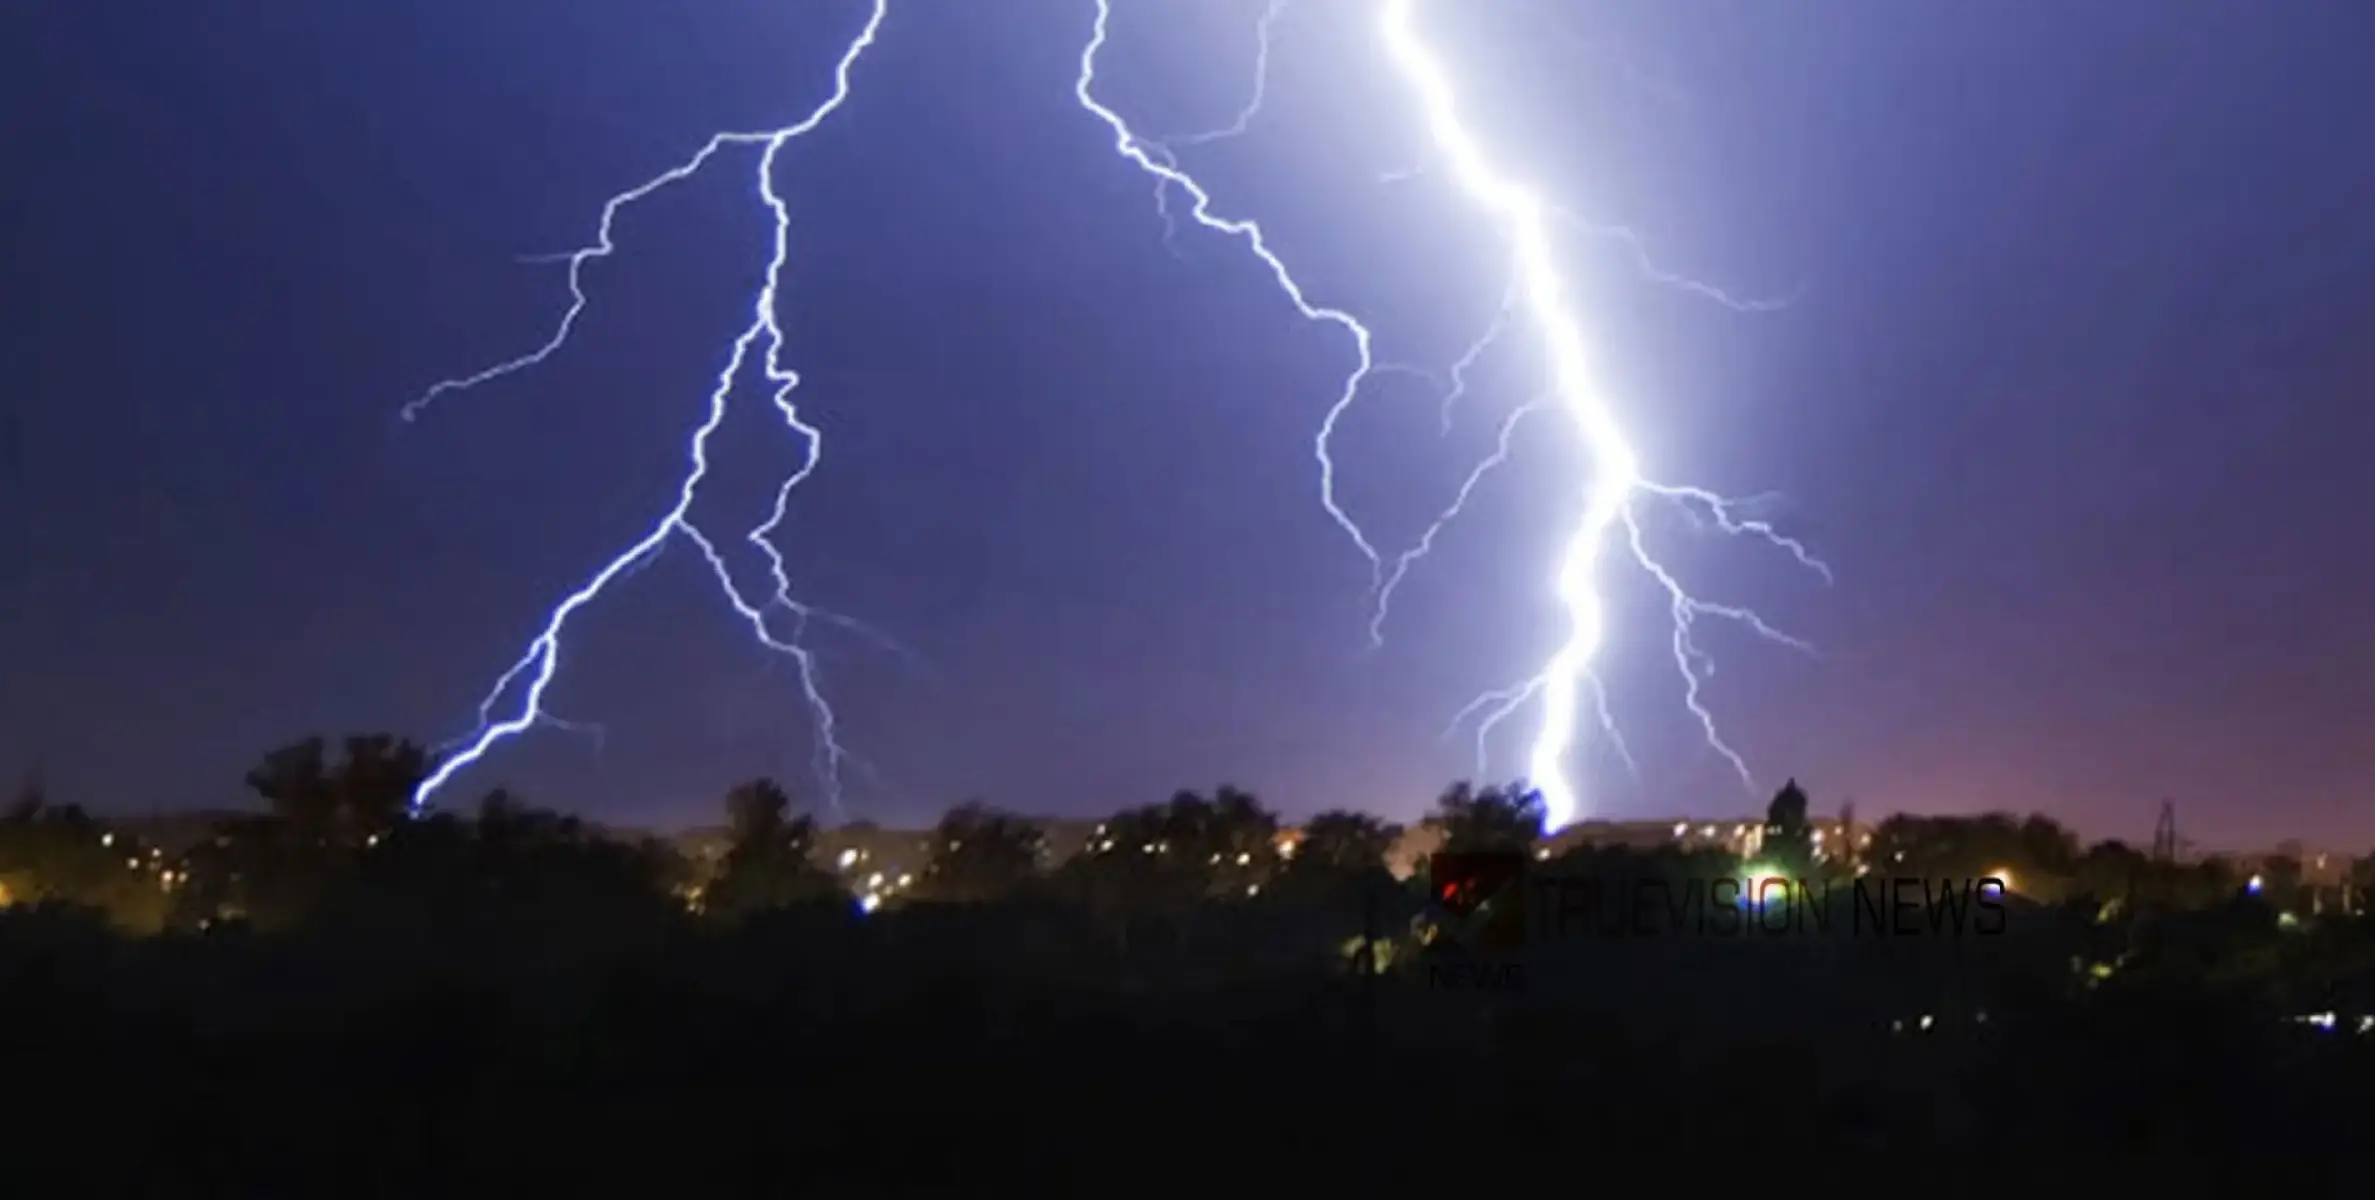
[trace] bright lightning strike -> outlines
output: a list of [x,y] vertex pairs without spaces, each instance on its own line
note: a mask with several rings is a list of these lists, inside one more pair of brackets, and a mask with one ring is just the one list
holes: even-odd
[[[815,728],[815,766],[830,803],[838,810],[845,769],[862,767],[840,744],[835,713],[825,696],[816,659],[803,640],[811,620],[864,630],[852,622],[793,600],[787,564],[771,542],[786,517],[791,494],[821,462],[822,434],[802,416],[792,398],[801,377],[782,362],[784,336],[777,319],[778,293],[789,254],[790,214],[774,180],[778,159],[789,144],[816,129],[848,100],[856,62],[874,43],[887,13],[888,0],[874,0],[866,22],[838,59],[831,94],[798,123],[767,131],[718,133],[685,161],[604,203],[594,244],[555,258],[566,265],[571,302],[551,335],[536,350],[463,377],[440,381],[403,409],[410,421],[442,396],[469,390],[539,365],[564,348],[588,303],[583,277],[587,264],[615,253],[614,226],[620,212],[663,188],[692,177],[729,149],[757,148],[754,184],[772,219],[772,248],[764,279],[753,299],[750,321],[735,339],[709,395],[705,416],[689,437],[687,470],[673,503],[640,538],[599,569],[549,613],[542,630],[482,702],[477,731],[461,740],[414,793],[416,811],[497,745],[539,724],[562,724],[545,711],[545,698],[560,666],[564,637],[572,619],[617,582],[647,565],[677,536],[692,544],[707,563],[728,603],[762,645],[790,659]],[[767,561],[772,593],[754,601],[736,584],[717,542],[690,520],[689,510],[707,473],[709,441],[727,415],[730,398],[745,369],[755,363],[768,382],[771,402],[804,449],[800,466],[779,485],[768,518],[742,536]],[[524,677],[526,685],[512,715],[497,719],[494,713]]]
[[1633,765],[1593,667],[1607,634],[1607,613],[1597,580],[1605,548],[1621,532],[1626,550],[1668,597],[1672,654],[1685,685],[1685,702],[1712,749],[1750,783],[1747,764],[1723,737],[1699,690],[1710,663],[1692,635],[1701,617],[1728,619],[1772,640],[1804,650],[1805,644],[1769,626],[1751,610],[1699,600],[1650,553],[1636,511],[1644,499],[1667,500],[1728,534],[1754,537],[1779,547],[1828,579],[1829,569],[1767,523],[1742,518],[1737,504],[1702,489],[1657,483],[1643,475],[1630,440],[1596,387],[1551,239],[1553,226],[1623,244],[1642,276],[1744,312],[1772,311],[1794,300],[1748,300],[1659,268],[1630,229],[1590,225],[1497,173],[1459,117],[1452,83],[1412,23],[1414,0],[1382,0],[1380,31],[1388,57],[1417,100],[1432,149],[1462,191],[1505,230],[1515,267],[1508,297],[1492,324],[1452,368],[1441,412],[1446,429],[1467,386],[1467,372],[1520,313],[1536,327],[1551,365],[1550,394],[1506,415],[1494,452],[1472,470],[1452,500],[1408,550],[1388,560],[1337,501],[1332,435],[1369,376],[1392,368],[1374,361],[1369,331],[1347,312],[1314,306],[1255,221],[1215,217],[1210,196],[1180,165],[1173,148],[1243,134],[1259,111],[1265,91],[1277,3],[1263,16],[1254,97],[1231,126],[1193,138],[1151,142],[1095,97],[1097,57],[1107,40],[1111,0],[1097,0],[1094,28],[1081,58],[1075,93],[1082,106],[1112,129],[1117,151],[1154,179],[1169,242],[1173,224],[1165,199],[1174,188],[1192,198],[1194,222],[1247,244],[1303,318],[1343,328],[1355,341],[1359,363],[1323,420],[1316,444],[1324,506],[1372,564],[1374,585],[1370,635],[1379,644],[1394,593],[1490,472],[1510,459],[1519,425],[1549,410],[1563,411],[1594,460],[1597,474],[1553,573],[1553,591],[1570,618],[1570,634],[1536,675],[1519,684],[1482,695],[1455,719],[1454,728],[1476,715],[1480,774],[1486,737],[1499,722],[1532,703],[1542,719],[1529,754],[1528,776],[1542,794],[1552,825],[1565,825],[1581,814],[1581,795],[1569,763],[1587,690],[1596,722],[1617,756]]
[[[1707,662],[1691,636],[1694,624],[1702,615],[1731,619],[1767,637],[1804,649],[1804,644],[1773,629],[1749,610],[1699,601],[1655,559],[1646,544],[1636,512],[1636,502],[1648,496],[1705,508],[1725,532],[1755,536],[1781,547],[1827,577],[1829,572],[1798,543],[1761,522],[1737,519],[1729,502],[1701,489],[1660,484],[1645,478],[1632,444],[1596,385],[1550,239],[1550,225],[1562,216],[1528,189],[1497,173],[1460,118],[1453,85],[1412,22],[1415,0],[1385,0],[1379,28],[1387,54],[1416,97],[1430,139],[1462,191],[1503,226],[1515,254],[1523,305],[1542,337],[1550,362],[1553,392],[1593,457],[1597,474],[1553,574],[1553,589],[1570,616],[1570,636],[1528,683],[1487,698],[1501,703],[1491,722],[1529,701],[1539,701],[1542,719],[1529,754],[1528,777],[1542,795],[1551,825],[1565,825],[1581,814],[1581,796],[1570,766],[1582,690],[1600,688],[1591,668],[1606,637],[1607,609],[1596,579],[1604,549],[1619,525],[1635,561],[1660,585],[1669,599],[1673,656],[1685,682],[1685,700],[1712,747],[1751,785],[1753,780],[1742,757],[1725,741],[1698,693]],[[1604,728],[1614,731],[1603,703],[1597,715]]]
[[[1698,691],[1709,662],[1692,637],[1698,618],[1713,616],[1738,622],[1769,639],[1804,647],[1748,610],[1699,600],[1653,557],[1635,512],[1644,497],[1667,501],[1731,534],[1761,538],[1828,577],[1827,567],[1766,523],[1742,518],[1735,503],[1700,489],[1655,483],[1642,475],[1629,440],[1594,387],[1550,244],[1551,223],[1622,241],[1645,276],[1748,312],[1789,303],[1748,301],[1656,268],[1630,230],[1587,226],[1495,173],[1458,118],[1449,80],[1411,25],[1412,0],[1385,0],[1381,30],[1389,55],[1419,99],[1432,143],[1461,188],[1505,228],[1516,265],[1509,299],[1487,333],[1453,366],[1443,408],[1446,425],[1466,386],[1466,372],[1520,311],[1538,327],[1552,367],[1551,394],[1508,415],[1495,452],[1472,471],[1450,507],[1391,565],[1338,500],[1332,436],[1371,375],[1396,368],[1374,360],[1371,331],[1350,312],[1313,303],[1255,221],[1217,216],[1208,192],[1179,165],[1174,149],[1243,134],[1262,110],[1274,27],[1286,0],[1274,0],[1261,22],[1255,91],[1232,125],[1163,142],[1144,138],[1095,97],[1097,55],[1106,43],[1111,0],[1097,0],[1093,32],[1079,59],[1076,99],[1112,132],[1115,151],[1153,179],[1169,241],[1171,190],[1187,195],[1195,224],[1241,242],[1265,265],[1278,289],[1303,318],[1347,334],[1356,359],[1313,442],[1323,507],[1371,564],[1375,604],[1370,633],[1378,639],[1395,589],[1490,472],[1509,458],[1520,422],[1555,407],[1566,414],[1597,462],[1598,474],[1556,568],[1553,589],[1570,616],[1571,635],[1534,678],[1479,698],[1461,717],[1482,711],[1478,747],[1494,725],[1526,704],[1539,703],[1543,720],[1531,752],[1530,773],[1557,825],[1576,817],[1581,802],[1567,763],[1585,689],[1614,749],[1630,763],[1592,666],[1605,636],[1606,613],[1595,579],[1605,546],[1621,524],[1628,552],[1668,596],[1672,656],[1685,681],[1685,701],[1712,747],[1748,779],[1747,766],[1721,736]],[[773,250],[748,323],[735,340],[688,447],[689,465],[672,508],[551,611],[541,632],[482,702],[477,732],[462,740],[414,796],[416,808],[500,743],[537,725],[569,726],[544,708],[570,620],[618,581],[649,564],[680,534],[703,554],[729,603],[762,644],[791,659],[817,730],[817,769],[837,807],[844,768],[861,765],[840,746],[834,712],[822,693],[815,658],[802,641],[813,619],[865,632],[864,627],[793,600],[788,566],[771,541],[787,515],[790,495],[820,463],[822,437],[791,400],[800,376],[782,362],[784,337],[774,313],[789,246],[789,214],[773,180],[781,151],[829,118],[849,98],[851,71],[880,31],[888,0],[874,0],[868,20],[835,67],[833,93],[801,122],[770,131],[717,133],[682,164],[608,200],[592,245],[547,260],[566,264],[571,302],[547,340],[529,353],[433,386],[403,411],[409,421],[443,396],[479,387],[541,364],[565,347],[587,305],[585,267],[616,252],[614,221],[632,204],[698,173],[728,149],[757,148],[756,189],[774,220]],[[708,468],[708,447],[743,371],[755,362],[771,387],[771,401],[805,450],[801,465],[779,486],[768,518],[742,536],[768,563],[773,592],[755,601],[735,584],[718,544],[687,515]],[[510,717],[495,715],[524,678],[524,691]]]

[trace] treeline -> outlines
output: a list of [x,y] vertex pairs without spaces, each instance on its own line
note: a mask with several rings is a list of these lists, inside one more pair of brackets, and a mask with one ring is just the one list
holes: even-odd
[[[1283,838],[1281,819],[1248,794],[1230,787],[1123,810],[1100,822],[1084,847],[1058,858],[1036,822],[978,802],[952,808],[931,832],[922,869],[893,888],[856,888],[817,859],[818,827],[773,780],[749,780],[724,796],[725,852],[698,858],[660,838],[620,838],[496,789],[469,810],[408,818],[408,802],[435,762],[421,746],[384,735],[330,742],[309,738],[268,754],[246,777],[263,811],[222,819],[172,852],[29,785],[0,816],[0,904],[73,906],[102,912],[121,930],[143,934],[240,924],[271,932],[301,928],[375,897],[406,904],[417,890],[461,893],[450,901],[489,911],[524,904],[689,913],[727,922],[786,907],[830,903],[1064,902],[1111,914],[1163,912],[1247,900],[1341,903],[1383,893],[1415,904],[1428,882],[1386,880],[1386,858],[1405,830],[1364,812],[1321,812]],[[1508,851],[1538,856],[1554,871],[1710,878],[1769,872],[1797,879],[1848,879],[1865,873],[1950,880],[2002,874],[2029,903],[2203,910],[2248,894],[2293,917],[2358,913],[2375,881],[2375,858],[2320,872],[2315,884],[2299,860],[2163,862],[2115,839],[2090,844],[2045,816],[1891,817],[1828,847],[1808,815],[1808,797],[1793,782],[1774,798],[1751,861],[1689,843],[1630,849],[1546,838],[1540,805],[1520,788],[1453,786],[1425,819],[1441,852]]]
[[946,814],[912,880],[870,909],[816,853],[818,830],[778,785],[756,780],[728,792],[724,853],[698,862],[659,841],[617,839],[498,791],[466,813],[405,814],[432,756],[400,739],[369,737],[286,747],[248,775],[264,811],[230,820],[175,853],[31,793],[0,818],[0,1082],[33,1100],[32,1115],[0,1126],[0,1162],[27,1173],[56,1162],[77,1195],[433,1194],[498,1187],[700,1187],[771,1194],[930,1194],[1010,1179],[1048,1191],[1184,1184],[1409,1188],[1522,1170],[1545,1185],[1595,1170],[1680,1172],[1712,1143],[1771,1168],[1771,1184],[1878,1177],[1949,1196],[2010,1139],[2054,1167],[2032,1183],[2180,1188],[2231,1178],[2250,1193],[2335,1194],[2361,1153],[2351,1102],[2370,1079],[2358,1015],[2375,1012],[2375,931],[2350,888],[2314,890],[2269,869],[2164,863],[2111,843],[2088,847],[2046,819],[1889,820],[1841,845],[1823,846],[1794,784],[1773,800],[1753,862],[1708,849],[1556,847],[1524,791],[1453,787],[1429,815],[1446,851],[1521,854],[1540,870],[1601,879],[2005,875],[2015,883],[2021,918],[1997,940],[1621,939],[1529,948],[1524,988],[1443,986],[1447,939],[1427,873],[1397,881],[1383,863],[1399,831],[1360,812],[1323,813],[1283,840],[1278,818],[1242,791],[1189,794],[1106,817],[1086,847],[1057,861],[1032,821],[979,804]]

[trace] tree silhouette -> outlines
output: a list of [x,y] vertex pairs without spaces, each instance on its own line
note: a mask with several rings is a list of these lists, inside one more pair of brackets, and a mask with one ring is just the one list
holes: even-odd
[[2147,884],[2153,865],[2144,853],[2119,840],[2107,840],[2086,848],[2070,866],[2067,894],[2088,899],[2098,906],[2108,905],[2116,901],[2124,905],[2135,897],[2139,888]]
[[1547,810],[1539,793],[1512,785],[1477,789],[1465,781],[1452,786],[1438,798],[1432,819],[1444,832],[1444,852],[1530,852],[1543,836]]
[[162,856],[73,805],[52,805],[40,791],[27,790],[0,817],[0,904],[15,906],[60,905],[98,910],[119,928],[134,932],[153,932],[161,928],[170,905]]
[[2375,855],[2366,855],[2355,858],[2350,862],[2347,875],[2347,888],[2344,907],[2349,912],[2361,914],[2368,912],[2370,895],[2375,895]]
[[2054,883],[2071,877],[2083,852],[2081,840],[2077,835],[2051,818],[2040,814],[2030,814],[2022,819],[2016,847],[2006,865],[2036,880],[2041,892]]
[[418,786],[434,768],[434,756],[411,741],[378,734],[346,737],[340,760],[332,763],[323,738],[311,737],[273,751],[248,773],[247,785],[265,801],[270,812],[293,827],[300,838],[321,844],[356,845],[387,832],[403,817]]
[[1332,875],[1357,875],[1382,868],[1384,859],[1401,833],[1400,828],[1368,814],[1343,810],[1332,810],[1318,814],[1304,824],[1286,873],[1293,875],[1322,872]]
[[1164,803],[1123,810],[1103,821],[1083,852],[1059,865],[1049,881],[1054,895],[1078,904],[1109,924],[1130,916],[1173,920],[1187,917],[1205,902],[1216,899],[1248,900],[1269,883],[1277,865],[1277,818],[1248,793],[1224,785],[1211,799],[1183,790]]
[[1292,851],[1276,872],[1276,889],[1271,893],[1289,902],[1321,908],[1329,914],[1349,920],[1365,912],[1378,901],[1400,894],[1386,867],[1386,856],[1401,832],[1400,828],[1367,814],[1334,809],[1314,816],[1303,825]]
[[837,893],[837,882],[811,859],[815,828],[812,817],[788,815],[792,803],[787,792],[773,780],[760,778],[738,785],[728,793],[726,804],[731,842],[715,876],[703,893],[706,910],[729,918],[818,901]]
[[489,830],[511,826],[524,818],[528,810],[526,805],[508,789],[499,786],[487,792],[481,799],[478,819],[483,833]]
[[790,823],[791,797],[781,785],[769,778],[756,778],[737,785],[728,792],[725,802],[730,836],[736,844],[775,837],[785,833]]
[[[1186,811],[1196,814],[1200,835],[1194,839],[1210,871],[1209,889],[1213,894],[1231,897],[1253,894],[1273,880],[1279,865],[1279,820],[1251,794],[1224,784],[1200,808],[1191,803]],[[1182,801],[1174,800],[1175,812]]]
[[267,753],[259,764],[248,772],[246,783],[265,801],[268,811],[278,818],[315,835],[325,836],[333,823],[337,802],[329,777],[324,739],[312,736]]
[[1890,874],[1931,878],[1971,878],[1999,872],[2009,873],[2017,890],[2035,899],[2049,899],[2076,876],[2082,855],[2076,837],[2059,824],[2041,816],[2021,818],[2003,812],[1969,817],[1890,817],[1874,831],[1873,862]]
[[1799,878],[1811,873],[1814,863],[1814,849],[1809,814],[1809,797],[1793,778],[1787,781],[1769,803],[1758,857],[1782,875]]
[[924,874],[923,893],[931,899],[975,903],[1015,895],[1038,875],[1044,850],[1044,836],[1037,824],[978,802],[969,802],[945,814],[932,836],[930,860]]
[[2304,872],[2303,865],[2298,855],[2278,854],[2267,857],[2261,864],[2261,896],[2270,904],[2279,909],[2290,909],[2296,907],[2302,899]]
[[[679,890],[689,881],[679,856],[648,840],[631,841],[605,836],[577,817],[528,805],[504,789],[496,789],[484,798],[468,844],[469,874],[479,888],[496,894],[505,918],[534,930],[552,931],[598,924],[617,930],[678,910]],[[415,837],[413,825],[399,832],[390,848],[400,850]],[[555,932],[541,932],[537,936],[550,940]]]
[[1186,889],[1178,880],[1177,862],[1165,841],[1164,806],[1144,806],[1117,812],[1099,824],[1084,850],[1058,866],[1051,879],[1054,892],[1065,899],[1083,906],[1104,919],[1112,919],[1124,911],[1158,911]]

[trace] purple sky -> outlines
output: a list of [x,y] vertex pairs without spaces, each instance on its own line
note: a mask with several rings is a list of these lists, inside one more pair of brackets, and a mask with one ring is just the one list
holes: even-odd
[[[1617,242],[1576,238],[1567,257],[1598,361],[1653,473],[1737,494],[1780,493],[1771,511],[1838,570],[1828,589],[1769,552],[1661,523],[1661,546],[1710,598],[1748,603],[1821,647],[1813,659],[1714,628],[1707,700],[1768,788],[1794,773],[1824,809],[2046,808],[2091,833],[2145,838],[2162,797],[2202,840],[2375,842],[2369,483],[2375,316],[2375,11],[2351,0],[1987,5],[1462,2],[1442,34],[1499,152],[1584,216],[1636,229],[1663,265],[1748,294],[1804,293],[1787,311],[1746,316],[1643,278]],[[42,765],[59,796],[122,811],[224,803],[259,752],[309,730],[454,735],[561,594],[658,515],[766,247],[740,161],[634,212],[573,348],[540,371],[397,421],[419,387],[534,346],[566,301],[557,271],[517,260],[582,242],[604,197],[680,158],[714,127],[782,124],[817,102],[859,1],[190,6],[15,4],[0,16],[0,103],[12,176],[0,238],[11,281],[1,328],[0,771]],[[1030,811],[1089,814],[1230,780],[1292,813],[1349,805],[1408,817],[1473,764],[1467,740],[1437,734],[1474,692],[1524,677],[1560,632],[1546,566],[1590,463],[1545,420],[1403,591],[1383,652],[1365,650],[1366,565],[1319,508],[1309,440],[1350,358],[1341,337],[1298,321],[1238,245],[1190,230],[1167,253],[1148,187],[1069,94],[1090,0],[905,0],[837,118],[784,160],[797,238],[782,317],[828,452],[784,539],[804,596],[899,638],[913,664],[843,637],[822,642],[848,742],[882,772],[849,793],[854,813],[900,821],[971,795]],[[1421,131],[1344,0],[1306,0],[1281,26],[1269,111],[1246,138],[1187,152],[1227,212],[1261,218],[1313,293],[1371,320],[1383,358],[1442,371],[1489,322],[1503,278],[1489,230],[1437,174],[1380,183],[1426,159]],[[809,733],[783,665],[753,650],[681,548],[586,616],[554,707],[607,734],[536,733],[458,781],[456,800],[499,782],[606,820],[705,820],[733,779],[769,771],[808,791]],[[1382,379],[1340,439],[1347,498],[1384,544],[1407,544],[1538,380],[1534,343],[1514,335],[1484,364],[1448,438],[1427,383]],[[1598,814],[1743,813],[1758,802],[1693,738],[1653,592],[1611,573],[1618,632],[1606,676],[1641,774],[1599,755],[1581,764]],[[1102,94],[1149,134],[1225,125],[1250,85],[1258,1],[1122,2]],[[755,522],[795,449],[748,389],[698,514],[731,531]],[[1496,774],[1520,770],[1528,713],[1496,743]]]

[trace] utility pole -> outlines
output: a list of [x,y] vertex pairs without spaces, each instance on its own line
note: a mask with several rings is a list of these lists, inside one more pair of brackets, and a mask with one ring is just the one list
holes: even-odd
[[2164,800],[2160,806],[2155,832],[2152,855],[2155,861],[2162,864],[2173,864],[2177,859],[2179,842],[2173,801]]
[[1862,861],[1860,842],[1855,819],[1856,815],[1854,801],[1850,798],[1843,801],[1838,829],[1842,844],[1840,858],[1845,869],[1852,873]]

